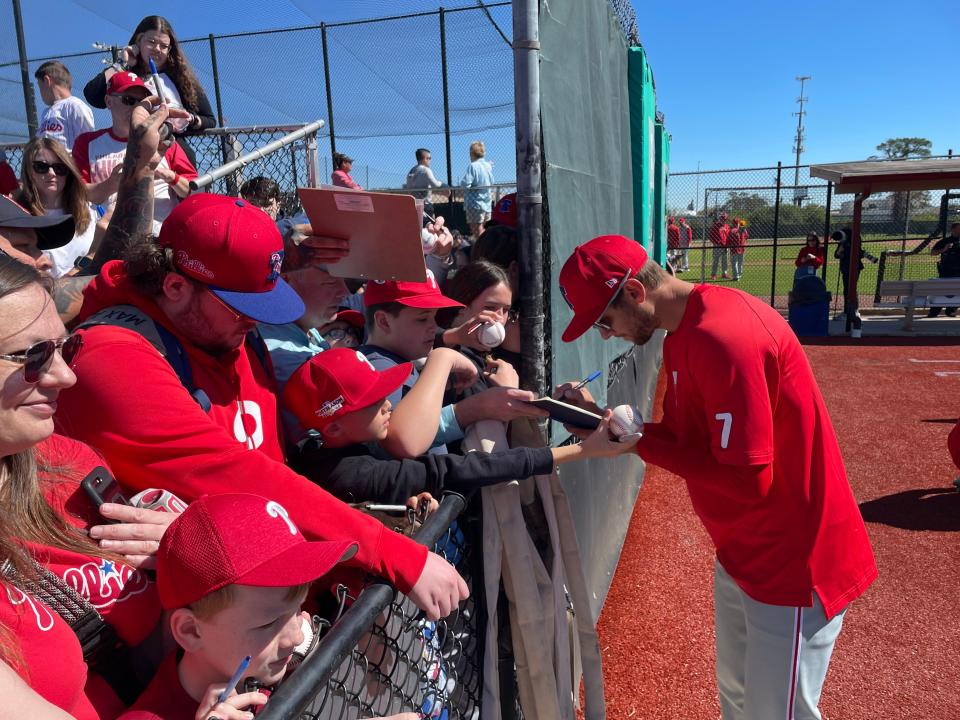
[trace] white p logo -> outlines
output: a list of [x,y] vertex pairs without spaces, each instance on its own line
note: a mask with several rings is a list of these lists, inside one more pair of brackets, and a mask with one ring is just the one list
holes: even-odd
[[281,518],[286,524],[290,532],[290,534],[295,536],[297,533],[297,528],[290,519],[288,513],[284,507],[275,501],[269,501],[266,505],[266,511],[269,516],[275,518]]

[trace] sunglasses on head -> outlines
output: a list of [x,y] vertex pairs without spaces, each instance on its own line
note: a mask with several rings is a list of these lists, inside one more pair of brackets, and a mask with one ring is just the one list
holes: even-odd
[[59,351],[65,363],[69,366],[76,359],[82,347],[82,336],[72,335],[56,340],[45,340],[34,344],[23,351],[11,354],[0,354],[0,359],[24,365],[24,380],[29,384],[36,384],[40,379],[42,373],[51,361],[55,353]]
[[69,169],[66,164],[59,162],[49,163],[35,159],[31,164],[32,170],[39,175],[46,175],[51,168],[54,172],[58,177],[64,177],[68,175]]

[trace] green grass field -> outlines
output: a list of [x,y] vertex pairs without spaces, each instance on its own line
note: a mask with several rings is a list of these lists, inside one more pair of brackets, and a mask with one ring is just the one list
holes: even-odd
[[[769,302],[773,277],[773,249],[770,239],[749,240],[744,258],[743,276],[739,282],[709,279],[713,255],[712,247],[695,244],[689,248],[689,271],[680,275],[683,279],[693,282],[711,282],[737,287]],[[782,309],[787,308],[787,296],[793,284],[794,262],[802,242],[802,237],[778,240],[774,307]],[[935,261],[927,248],[919,254],[903,258],[903,279],[924,279],[937,276]],[[865,260],[858,284],[862,307],[871,307],[877,283],[878,265]],[[829,291],[834,294],[834,307],[843,288],[839,283],[839,261],[833,257],[833,245],[828,250],[826,284]],[[881,238],[869,237],[864,248],[872,255],[878,258],[883,250],[901,250],[901,238]],[[884,279],[899,279],[901,258],[888,256]],[[920,241],[907,239],[907,250],[916,247]]]

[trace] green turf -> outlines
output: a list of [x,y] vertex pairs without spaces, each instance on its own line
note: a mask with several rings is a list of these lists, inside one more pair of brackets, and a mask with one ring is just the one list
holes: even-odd
[[[770,300],[773,271],[773,248],[766,239],[750,240],[744,257],[743,276],[739,282],[719,279],[713,282],[709,278],[712,261],[712,247],[708,246],[704,253],[701,245],[694,245],[689,250],[689,271],[681,275],[682,279],[694,282],[701,282],[701,258],[705,259],[702,281],[734,286],[768,301]],[[802,238],[782,239],[777,247],[776,280],[774,291],[776,307],[785,308],[787,295],[792,287],[795,268],[794,262],[802,242]],[[929,248],[920,253],[904,259],[903,279],[924,279],[936,276],[935,260],[929,253]],[[870,306],[877,285],[878,265],[865,260],[858,285],[862,306]],[[828,290],[836,296],[843,292],[839,283],[839,261],[834,258],[832,245],[828,251],[826,284]],[[865,246],[868,252],[878,258],[882,250],[901,250],[901,239],[891,237],[887,239],[871,237]],[[885,280],[900,279],[900,258],[888,257]],[[907,250],[919,244],[918,239],[907,242]]]

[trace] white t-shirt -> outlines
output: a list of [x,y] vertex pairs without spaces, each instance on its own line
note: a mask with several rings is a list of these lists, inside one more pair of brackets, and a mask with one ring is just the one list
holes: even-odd
[[[64,246],[45,251],[46,255],[51,259],[53,266],[50,272],[53,276],[58,278],[63,276],[74,267],[74,262],[77,258],[87,254],[93,242],[96,225],[99,216],[97,212],[91,204],[88,208],[90,215],[90,221],[88,226],[82,234],[75,234],[74,238]],[[64,209],[45,209],[44,216],[62,217],[67,214]]]
[[94,120],[92,110],[81,100],[73,95],[55,102],[43,111],[37,132],[35,137],[49,137],[63,144],[68,150],[72,150],[75,138],[82,133],[94,131]]

